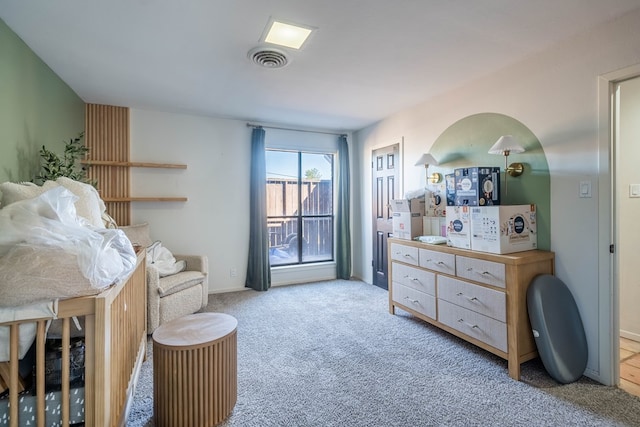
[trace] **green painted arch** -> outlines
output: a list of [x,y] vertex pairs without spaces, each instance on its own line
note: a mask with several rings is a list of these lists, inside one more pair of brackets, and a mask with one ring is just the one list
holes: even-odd
[[[455,168],[477,166],[500,166],[501,172],[501,205],[536,204],[537,214],[538,248],[545,250],[550,250],[550,179],[548,163],[542,147],[536,136],[523,124],[514,118],[499,113],[478,113],[464,118],[454,123],[439,136],[429,152],[439,161],[439,169],[444,173],[451,173]],[[503,135],[513,135],[525,149],[525,153],[509,155],[508,163],[519,162],[524,163],[524,173],[518,177],[507,176],[504,172],[505,163],[503,156],[488,154],[489,148]],[[508,194],[505,194],[504,177],[508,177]]]

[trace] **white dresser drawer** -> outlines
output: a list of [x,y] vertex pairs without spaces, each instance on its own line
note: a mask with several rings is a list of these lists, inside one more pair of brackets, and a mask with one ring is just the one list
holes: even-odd
[[505,323],[496,320],[456,305],[450,303],[444,300],[438,299],[438,321],[452,328],[481,341],[504,352],[507,352],[507,327]]
[[438,252],[421,248],[419,251],[419,266],[430,269],[435,271],[452,275],[455,275],[455,255],[453,254]]
[[506,322],[506,295],[504,292],[469,283],[464,281],[443,276],[439,276],[437,286],[438,291],[437,296],[441,299],[490,317],[502,322]]
[[498,287],[505,288],[505,265],[500,263],[456,255],[456,275],[459,277],[491,285]]
[[417,247],[408,246],[394,243],[391,243],[391,253],[389,254],[392,260],[396,260],[417,266],[419,264],[418,251]]
[[400,284],[395,282],[392,285],[392,299],[396,302],[414,310],[431,318],[436,319],[436,301],[435,297]]
[[427,271],[414,267],[409,266],[394,262],[392,262],[392,279],[394,283],[399,283],[406,286],[426,293],[435,296],[435,273]]

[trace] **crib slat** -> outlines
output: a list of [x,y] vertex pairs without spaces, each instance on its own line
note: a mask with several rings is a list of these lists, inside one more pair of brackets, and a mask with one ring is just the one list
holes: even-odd
[[10,399],[10,427],[18,427],[18,366],[19,358],[18,360],[19,324],[15,323],[10,325],[10,376],[9,381],[10,393],[9,391]]
[[95,336],[94,331],[96,330],[95,319],[94,315],[85,316],[85,328],[86,332],[85,341],[85,426],[99,426],[95,413],[96,401],[95,392],[96,387],[95,384]]
[[62,419],[62,424],[64,427],[68,427],[70,422],[70,417],[69,408],[70,400],[69,396],[70,390],[70,353],[69,349],[70,343],[70,318],[63,318],[62,327],[62,355],[61,366],[62,370],[61,381],[61,387]]
[[97,422],[96,426],[106,427],[111,425],[110,414],[112,402],[111,401],[111,396],[109,392],[111,385],[110,377],[111,373],[110,345],[111,331],[111,311],[108,305],[113,300],[111,296],[107,302],[105,295],[110,295],[115,289],[111,289],[110,291],[97,297],[95,307],[96,324],[100,326],[95,331],[95,344],[94,367],[95,393],[94,397],[96,402],[94,409]]
[[[10,362],[0,362],[0,386],[4,386],[4,388],[0,389],[0,392],[4,392],[5,390],[9,388],[10,377],[11,373]],[[18,377],[18,393],[24,390],[25,386],[24,382],[21,377]]]
[[45,329],[46,323],[45,321],[38,321],[37,325],[36,348],[36,384],[37,402],[36,406],[37,414],[37,427],[45,427],[45,345],[46,333]]

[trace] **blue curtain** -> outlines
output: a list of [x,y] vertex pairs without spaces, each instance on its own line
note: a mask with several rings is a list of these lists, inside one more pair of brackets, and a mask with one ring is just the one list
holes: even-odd
[[271,284],[271,275],[269,257],[269,237],[267,223],[266,178],[265,139],[265,132],[263,128],[257,127],[252,131],[251,148],[250,203],[250,234],[247,272],[245,286],[260,291],[267,291]]
[[349,280],[351,276],[351,250],[350,227],[350,190],[349,167],[349,155],[346,135],[340,135],[338,142],[338,155],[337,196],[336,229],[336,260],[337,278]]

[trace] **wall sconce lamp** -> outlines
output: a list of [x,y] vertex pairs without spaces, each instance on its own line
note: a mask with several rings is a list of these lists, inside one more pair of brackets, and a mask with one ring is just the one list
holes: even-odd
[[[520,176],[524,170],[524,165],[521,163],[513,163],[507,166],[508,162],[508,156],[512,153],[518,154],[525,152],[525,149],[517,143],[516,139],[511,135],[505,135],[500,137],[494,145],[489,149],[488,154],[504,155],[505,159],[505,172],[511,176],[514,177]],[[505,175],[505,195],[508,191],[507,184],[507,178]]]
[[429,153],[424,153],[420,158],[414,165],[417,166],[424,165],[426,175],[427,183],[431,183],[435,184],[442,181],[442,174],[435,172],[430,175],[428,173],[428,169],[429,165],[437,165],[440,163]]

